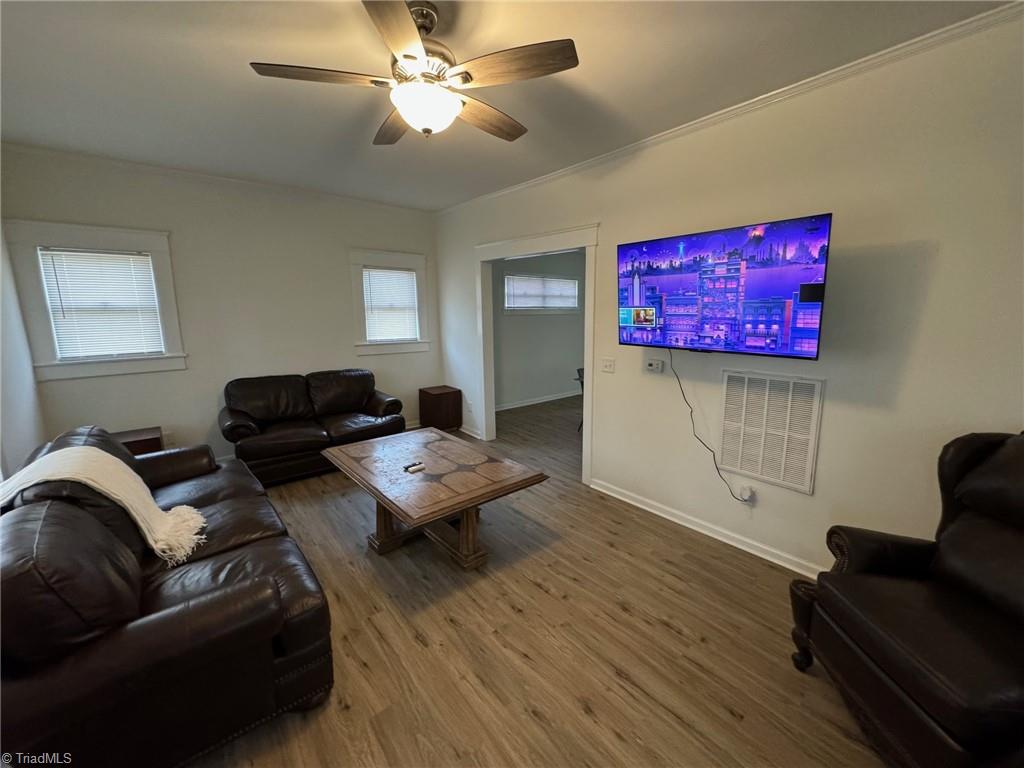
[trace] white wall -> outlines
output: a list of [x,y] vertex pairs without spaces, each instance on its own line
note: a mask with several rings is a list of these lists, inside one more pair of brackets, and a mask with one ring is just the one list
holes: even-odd
[[[584,345],[584,306],[585,250],[495,262],[492,268],[493,291],[494,379],[496,408],[512,407],[568,394],[579,394],[579,385],[574,380],[577,368],[583,367]],[[507,274],[546,275],[576,279],[579,284],[579,310],[574,312],[554,313],[508,312],[504,310],[504,279]]]
[[19,468],[27,454],[38,444],[45,441],[46,434],[34,378],[31,356],[19,304],[19,298],[13,278],[6,241],[0,235],[0,249],[2,256],[0,263],[0,354],[0,475],[7,477]]
[[[177,302],[188,370],[43,382],[38,387],[48,429],[55,432],[81,424],[96,423],[113,430],[160,424],[181,444],[209,441],[219,455],[232,452],[215,425],[225,382],[234,377],[361,366],[375,371],[379,387],[404,399],[406,418],[418,420],[417,388],[441,382],[438,344],[427,352],[356,357],[348,250],[358,248],[422,253],[428,255],[428,337],[436,336],[436,277],[433,254],[434,222],[429,213],[350,200],[324,194],[160,169],[92,157],[5,145],[3,149],[3,217],[169,231]],[[44,301],[43,296],[21,296],[23,302]]]
[[[445,377],[476,406],[481,398],[478,328],[473,306],[474,245],[600,222],[596,275],[595,356],[617,358],[617,373],[594,376],[593,475],[596,485],[674,514],[796,568],[808,570],[829,562],[823,534],[835,522],[928,537],[939,518],[934,462],[943,443],[971,430],[1021,430],[1024,381],[1022,295],[1022,26],[1019,18],[710,125],[502,195],[479,199],[441,214],[438,235]],[[815,363],[680,352],[675,356],[698,406],[697,426],[717,445],[719,439],[721,375],[724,367],[802,374],[827,379],[815,495],[811,496],[756,483],[759,501],[753,510],[730,499],[691,432],[674,379],[643,372],[644,350],[616,345],[616,243],[821,212],[835,213],[821,359]],[[480,409],[465,418],[472,429]],[[645,451],[623,450],[642,442]]]

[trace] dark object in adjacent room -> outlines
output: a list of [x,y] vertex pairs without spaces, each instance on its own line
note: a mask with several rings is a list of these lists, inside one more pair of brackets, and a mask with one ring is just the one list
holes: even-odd
[[940,453],[938,472],[943,511],[934,542],[837,525],[828,532],[827,543],[836,560],[831,572],[820,574],[816,583],[798,579],[791,584],[795,667],[803,672],[819,659],[887,763],[902,768],[1019,768],[1024,765],[1024,435],[976,432],[953,440]]
[[420,421],[422,427],[432,427],[443,430],[458,430],[462,424],[462,394],[460,389],[448,386],[435,386],[419,389]]

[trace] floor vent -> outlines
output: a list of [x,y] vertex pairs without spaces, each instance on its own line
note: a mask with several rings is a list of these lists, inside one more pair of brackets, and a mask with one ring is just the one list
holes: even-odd
[[725,370],[723,374],[723,424],[719,463],[723,469],[810,494],[813,490],[822,395],[824,381],[772,374]]

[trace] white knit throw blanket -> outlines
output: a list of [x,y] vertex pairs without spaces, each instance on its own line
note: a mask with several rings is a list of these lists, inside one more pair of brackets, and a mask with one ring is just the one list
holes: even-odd
[[60,449],[37,459],[0,484],[0,505],[5,504],[25,488],[46,481],[72,481],[84,484],[122,506],[133,519],[149,546],[170,565],[180,564],[207,538],[199,532],[207,523],[198,510],[189,506],[179,505],[166,512],[157,507],[150,490],[140,476],[121,460],[95,447],[83,446]]

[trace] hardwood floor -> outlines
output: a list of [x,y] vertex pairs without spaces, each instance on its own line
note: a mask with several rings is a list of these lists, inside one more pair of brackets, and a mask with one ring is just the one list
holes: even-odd
[[793,573],[580,485],[580,397],[498,413],[498,451],[551,474],[549,481],[482,507],[480,537],[492,554],[480,572],[462,572],[431,542],[421,538],[383,557],[367,552],[366,536],[374,527],[374,500],[337,473],[272,489],[272,498],[318,574],[331,602],[336,683],[328,702],[316,711],[279,718],[200,760],[202,768],[237,766],[682,766],[876,767],[881,765],[818,665],[803,675],[791,668],[787,585]]

